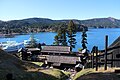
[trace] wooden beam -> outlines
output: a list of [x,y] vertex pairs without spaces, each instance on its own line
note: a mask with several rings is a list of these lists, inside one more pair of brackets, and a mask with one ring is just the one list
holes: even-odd
[[111,56],[112,60],[111,63],[111,67],[113,67],[113,53]]
[[[107,49],[108,51],[120,48],[120,46],[114,46],[116,47],[111,47]],[[105,52],[105,50],[98,50],[101,52]]]
[[107,53],[108,41],[108,35],[106,35],[105,38],[105,62],[104,69],[107,70]]
[[[103,62],[99,62],[98,65],[104,65],[106,63]],[[107,64],[111,64],[111,62],[108,63],[107,61]]]
[[107,59],[107,61],[120,61],[120,59]]
[[96,71],[98,71],[98,47],[95,47],[96,59]]
[[93,51],[92,60],[92,68],[94,68],[94,53]]

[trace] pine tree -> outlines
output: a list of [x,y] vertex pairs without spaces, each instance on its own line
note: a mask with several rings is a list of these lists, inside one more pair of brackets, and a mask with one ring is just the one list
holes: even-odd
[[82,47],[83,49],[87,49],[87,45],[86,47],[87,41],[87,36],[86,31],[84,27],[84,25],[81,26],[83,27],[82,34],[82,39],[81,44],[82,42]]
[[62,45],[67,46],[67,40],[66,33],[66,29],[64,29],[66,28],[62,29]]
[[69,40],[68,41],[71,48],[72,51],[72,48],[75,48],[76,40],[75,38],[76,34],[76,26],[72,20],[70,20],[68,24],[67,32]]
[[55,42],[52,44],[59,45],[67,46],[67,39],[66,34],[66,30],[65,26],[67,26],[65,24],[61,24],[59,27],[58,32],[57,30],[57,34],[54,38]]
[[37,41],[35,39],[33,34],[31,34],[30,39],[30,46],[28,47],[37,47]]
[[53,44],[55,45],[60,45],[59,39],[57,34],[54,38],[55,43],[54,41]]

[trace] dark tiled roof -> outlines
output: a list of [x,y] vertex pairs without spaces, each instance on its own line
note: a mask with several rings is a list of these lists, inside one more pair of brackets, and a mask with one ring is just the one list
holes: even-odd
[[70,51],[70,47],[68,46],[42,46],[42,48],[41,52],[56,53],[69,53]]
[[76,57],[68,56],[55,56],[49,55],[51,56],[47,56],[47,60],[48,62],[61,63],[72,64],[76,64],[76,61],[80,61],[81,63],[80,57]]

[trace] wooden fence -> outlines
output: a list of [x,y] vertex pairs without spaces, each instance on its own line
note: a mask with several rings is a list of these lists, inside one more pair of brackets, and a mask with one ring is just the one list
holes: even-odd
[[[115,46],[115,47],[108,48],[108,36],[107,35],[105,36],[105,50],[98,50],[98,47],[96,46],[94,47],[94,50],[91,57],[91,62],[92,62],[92,68],[96,68],[96,71],[98,70],[98,68],[100,65],[104,65],[104,70],[107,70],[107,64],[111,64],[111,67],[113,67],[113,63],[114,61],[120,61],[120,59],[115,59],[113,57],[114,54],[113,53],[108,53],[108,51],[109,51],[120,48],[120,46]],[[111,55],[111,59],[108,59],[108,55]],[[101,52],[105,54],[100,54],[98,52]],[[101,58],[101,57],[103,57]],[[103,59],[102,59],[103,58]]]

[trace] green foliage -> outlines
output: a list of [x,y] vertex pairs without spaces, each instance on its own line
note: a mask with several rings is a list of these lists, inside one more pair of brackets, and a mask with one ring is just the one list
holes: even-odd
[[84,69],[82,70],[76,74],[73,78],[73,80],[78,80],[78,78],[84,75],[86,75],[94,72],[94,69]]
[[[26,33],[30,33],[32,29],[33,32],[49,32],[47,31],[57,32],[61,24],[62,26],[63,23],[68,24],[69,20],[55,20],[40,18],[30,18],[28,19],[18,20],[14,20],[6,22],[1,21],[0,24],[0,32],[4,33],[2,34],[8,33],[8,29],[11,33],[21,33],[19,34]],[[79,23],[76,25],[79,25],[80,22],[77,20],[73,20],[77,23]],[[78,26],[77,27],[77,31],[79,31],[82,29]],[[63,27],[66,28],[66,26]]]
[[45,63],[42,62],[30,62],[36,65],[41,66]]
[[67,39],[66,34],[66,28],[65,30],[66,25],[64,23],[60,25],[58,30],[57,33],[57,34],[54,38],[55,42],[52,44],[59,45],[67,46],[67,41],[66,43]]
[[68,34],[70,34],[71,35],[76,33],[76,26],[72,20],[70,20],[68,24],[68,27],[67,31],[68,29]]
[[34,47],[32,48],[37,47],[37,41],[35,39],[33,34],[31,34],[30,41],[30,46],[28,47]]
[[86,47],[87,41],[87,36],[85,28],[84,30],[84,25],[81,26],[83,26],[82,37],[82,41],[81,41],[83,49],[87,49],[87,45]]
[[81,52],[83,50],[81,48],[77,48],[79,49],[77,50]]
[[68,24],[67,32],[69,40],[68,41],[71,48],[71,49],[74,48],[75,48],[76,40],[75,38],[76,34],[76,26],[72,20],[70,20]]
[[54,41],[56,41],[52,43],[55,45],[59,45],[60,44],[58,35],[57,34],[54,38]]
[[[27,19],[19,20],[15,20],[4,22],[5,21],[0,21],[0,32],[4,34],[7,33],[8,33],[8,28],[10,32],[13,33],[28,33],[32,30],[34,31],[32,32],[37,32],[52,31],[57,32],[59,28],[60,27],[58,26],[64,22],[66,24],[68,24],[69,20],[55,20],[40,18],[31,18]],[[88,30],[88,26],[90,28],[119,28],[120,26],[120,20],[118,20],[110,17],[108,18],[100,18],[85,20],[74,20],[75,25],[77,25],[76,28],[77,31],[81,31],[82,29],[82,28],[78,26],[81,24],[85,24],[87,27],[84,29]]]

